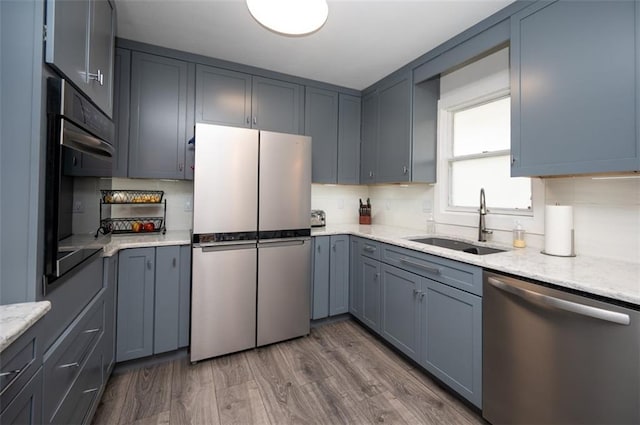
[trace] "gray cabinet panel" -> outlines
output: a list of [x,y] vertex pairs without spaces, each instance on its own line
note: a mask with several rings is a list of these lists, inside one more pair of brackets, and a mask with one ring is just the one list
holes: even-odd
[[43,423],[42,418],[42,390],[43,386],[42,371],[41,368],[26,385],[22,389],[16,397],[7,405],[3,405],[0,416],[0,422],[4,425],[38,425]]
[[380,280],[380,270],[381,266],[380,262],[367,257],[361,256],[360,261],[361,267],[360,274],[362,279],[363,299],[362,321],[374,331],[380,332],[380,293],[381,289]]
[[330,237],[331,252],[330,253],[330,268],[329,291],[329,315],[331,316],[349,312],[349,306],[349,236],[345,235],[336,235]]
[[47,32],[45,60],[60,71],[78,87],[85,88],[87,84],[86,70],[87,66],[87,38],[89,31],[89,10],[90,4],[89,0],[72,1],[66,0],[46,1],[46,12]]
[[312,318],[314,320],[328,317],[329,313],[329,293],[330,271],[330,236],[320,236],[314,238],[313,255],[313,291]]
[[180,294],[180,246],[164,246],[156,248],[155,308],[153,353],[155,354],[178,349],[179,320]]
[[420,363],[428,370],[476,406],[481,408],[482,350],[482,298],[424,278],[422,290],[426,295],[422,301],[422,322],[424,326],[422,337],[422,351]]
[[361,97],[348,95],[341,93],[339,94],[338,141],[338,149],[337,156],[338,160],[337,171],[337,182],[340,184],[360,184],[360,139],[361,117]]
[[87,91],[89,96],[108,116],[112,116],[113,104],[113,69],[115,37],[115,14],[112,4],[107,0],[90,0],[90,22],[89,45],[88,70],[89,74],[102,75],[102,80],[89,79]]
[[312,137],[312,183],[337,183],[338,146],[338,92],[310,87],[306,87],[305,110],[305,134]]
[[392,80],[379,88],[379,136],[377,152],[377,173],[376,182],[399,182],[411,180],[410,160],[411,152],[411,131],[412,81],[411,72]]
[[196,122],[251,128],[251,93],[252,87],[251,76],[247,74],[216,68],[198,64],[196,68]]
[[180,247],[180,267],[179,300],[179,318],[178,341],[178,347],[185,347],[189,345],[190,323],[191,276],[191,245],[184,245]]
[[117,329],[117,349],[116,358],[118,362],[153,354],[154,304],[155,258],[155,248],[150,248],[125,249],[119,253],[118,288]]
[[379,106],[378,91],[370,93],[362,98],[362,133],[360,162],[360,184],[370,184],[375,183],[377,171],[377,155],[379,114],[378,104]]
[[636,102],[637,71],[636,66],[639,47],[636,34],[638,1],[559,1],[551,3],[540,2],[512,16],[511,64],[512,116],[512,176],[543,175],[624,171],[639,169],[639,146],[637,129],[638,113]]
[[438,101],[440,97],[440,78],[435,78],[424,82],[414,85],[413,116],[413,128],[412,145],[413,149],[412,160],[412,182],[436,183],[437,159],[437,129]]
[[304,93],[301,86],[296,84],[254,76],[252,86],[252,127],[263,130],[295,134],[302,134],[304,125],[303,116],[303,103]]
[[105,313],[104,334],[101,342],[104,359],[104,367],[103,374],[106,380],[115,362],[116,332],[116,304],[118,261],[118,256],[104,257],[104,270],[105,302]]
[[132,57],[130,137],[129,142],[129,177],[150,178],[171,178],[180,179],[184,177],[184,163],[186,136],[188,69],[186,62],[137,52],[133,52]]
[[388,265],[382,265],[382,309],[381,334],[398,349],[414,360],[418,360],[420,331],[420,313],[418,306],[421,296],[420,288],[422,277]]
[[363,281],[360,274],[362,267],[360,261],[360,246],[361,240],[356,237],[350,237],[350,260],[349,293],[349,312],[362,321],[363,299]]

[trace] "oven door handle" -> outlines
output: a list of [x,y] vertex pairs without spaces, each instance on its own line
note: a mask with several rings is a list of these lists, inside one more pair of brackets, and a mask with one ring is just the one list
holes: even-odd
[[62,121],[62,131],[61,144],[73,149],[99,158],[105,160],[111,160],[115,152],[114,147],[109,143],[93,135],[79,127],[72,122],[63,118]]
[[488,283],[498,289],[512,294],[528,301],[565,311],[574,313],[622,325],[630,325],[630,317],[626,314],[590,306],[553,297],[511,285],[493,277],[488,277]]

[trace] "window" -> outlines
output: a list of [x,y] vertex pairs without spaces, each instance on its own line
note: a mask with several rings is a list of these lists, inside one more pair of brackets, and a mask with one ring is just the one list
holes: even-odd
[[510,96],[503,96],[459,109],[450,111],[452,128],[448,162],[450,181],[448,207],[453,208],[478,208],[480,188],[488,194],[487,201],[488,208],[504,210],[503,213],[531,210],[531,183],[529,178],[510,178]]

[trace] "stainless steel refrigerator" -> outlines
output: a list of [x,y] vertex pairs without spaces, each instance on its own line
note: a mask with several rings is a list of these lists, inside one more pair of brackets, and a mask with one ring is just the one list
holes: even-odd
[[191,362],[309,334],[309,300],[311,272],[310,244],[311,138],[304,136],[204,124],[196,124],[195,151],[192,277]]

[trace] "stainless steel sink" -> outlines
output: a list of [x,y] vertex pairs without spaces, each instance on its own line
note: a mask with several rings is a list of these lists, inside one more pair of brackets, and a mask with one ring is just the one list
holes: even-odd
[[485,255],[495,253],[506,252],[504,250],[483,246],[481,246],[457,240],[445,238],[431,237],[426,238],[408,239],[415,242],[416,242],[440,247],[460,251],[477,255]]

